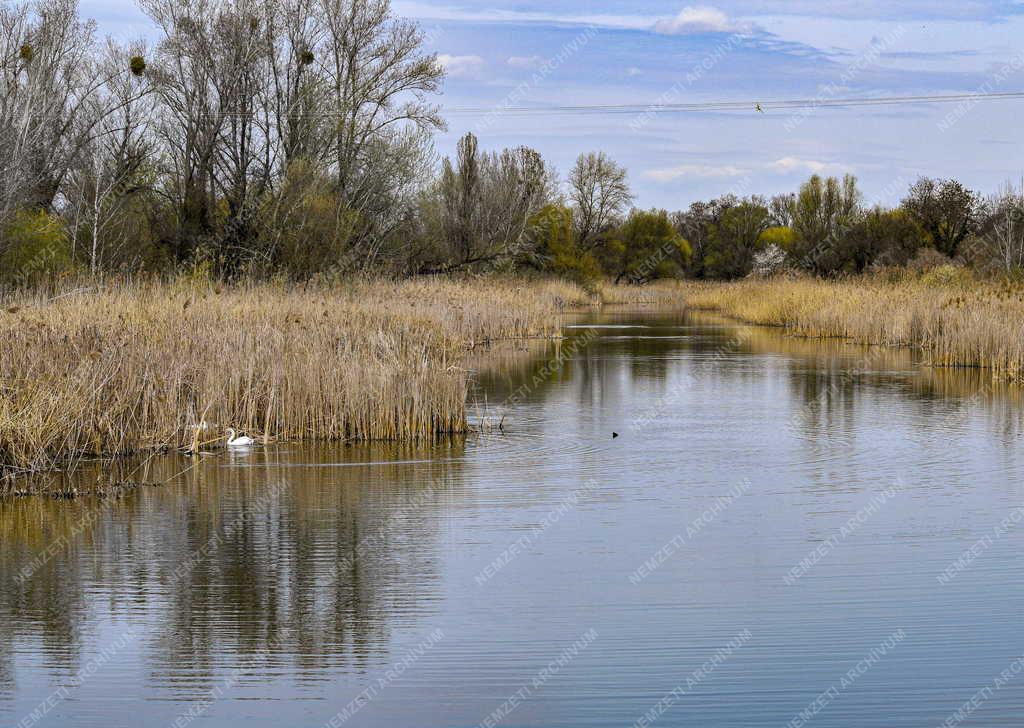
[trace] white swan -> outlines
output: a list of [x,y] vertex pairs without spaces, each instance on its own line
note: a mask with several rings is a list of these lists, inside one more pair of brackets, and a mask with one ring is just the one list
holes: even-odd
[[240,448],[249,447],[255,444],[255,439],[246,436],[238,437],[234,429],[228,428],[228,435],[227,446],[230,448]]

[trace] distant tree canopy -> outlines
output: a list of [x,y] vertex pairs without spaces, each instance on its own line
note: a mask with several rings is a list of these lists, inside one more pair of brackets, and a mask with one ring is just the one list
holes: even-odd
[[752,269],[754,256],[763,246],[762,236],[771,226],[769,209],[760,200],[752,199],[740,202],[723,211],[718,221],[710,227],[709,249],[705,257],[705,274],[711,278],[736,278],[748,275]]
[[577,237],[581,246],[588,251],[597,246],[602,238],[620,219],[632,201],[633,195],[627,183],[627,172],[602,152],[592,152],[579,157],[569,176],[570,199],[573,206]]
[[1024,266],[1023,192],[1009,187],[987,200],[955,180],[918,179],[897,209],[866,208],[856,178],[813,176],[794,193],[771,197],[725,195],[672,212],[632,209],[635,198],[626,169],[600,149],[581,153],[563,180],[537,150],[521,145],[494,151],[473,134],[464,134],[450,158],[438,159],[432,136],[446,126],[436,102],[445,73],[418,24],[395,16],[389,0],[136,0],[158,29],[153,42],[100,40],[95,22],[80,17],[77,0],[0,2],[0,178],[0,284],[26,282],[67,272],[120,273],[203,270],[224,278],[283,276],[294,279],[374,272],[405,274],[531,270],[591,282],[603,277],[636,284],[666,276],[725,279],[792,271],[829,277],[930,261],[965,262],[987,271],[1014,272]]
[[603,242],[597,254],[605,271],[617,282],[643,283],[659,278],[680,277],[693,251],[688,242],[678,234],[669,219],[667,212],[658,210],[646,211],[634,210],[619,228]]
[[586,283],[599,279],[603,273],[601,266],[591,251],[584,250],[579,243],[574,226],[573,209],[557,204],[549,204],[530,220],[531,237],[528,265],[542,271],[548,271],[581,283]]
[[792,226],[795,233],[795,242],[792,253],[799,267],[817,273],[826,273],[841,269],[844,261],[845,240],[862,217],[861,196],[855,177],[848,175],[841,180],[831,177],[824,179],[815,174],[810,180],[801,186],[792,208]]
[[957,181],[951,179],[941,181],[922,177],[911,187],[901,206],[925,233],[931,246],[945,255],[952,257],[960,253],[960,246],[976,228],[984,213],[980,197]]

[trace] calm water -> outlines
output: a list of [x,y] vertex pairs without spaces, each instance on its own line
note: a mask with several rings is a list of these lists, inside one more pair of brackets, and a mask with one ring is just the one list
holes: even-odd
[[991,388],[979,374],[938,372],[918,366],[910,354],[788,339],[777,332],[684,315],[621,312],[575,323],[559,348],[502,351],[481,372],[473,407],[493,422],[505,414],[502,432],[429,446],[279,447],[189,461],[166,458],[139,470],[138,480],[171,482],[106,501],[0,500],[0,725],[79,726],[634,726],[797,726],[1010,726],[1024,723],[1024,426],[1019,391]]

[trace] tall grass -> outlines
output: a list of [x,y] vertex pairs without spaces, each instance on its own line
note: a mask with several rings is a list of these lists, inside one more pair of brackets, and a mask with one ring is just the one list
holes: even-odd
[[718,311],[751,323],[782,326],[797,335],[812,337],[837,337],[868,344],[915,347],[924,351],[931,366],[989,369],[996,378],[1024,383],[1024,287],[1010,282],[978,281],[963,273],[942,269],[922,277],[908,275],[896,278],[869,277],[840,281],[800,279],[751,280],[725,284],[695,284],[688,286],[684,297],[691,307]]
[[267,284],[222,289],[204,281],[184,280],[173,283],[108,284],[64,293],[36,293],[3,303],[0,319],[0,472],[12,473],[53,469],[92,456],[117,456],[157,448],[190,447],[220,438],[228,426],[258,435],[294,440],[402,440],[465,431],[467,378],[461,364],[466,353],[484,342],[510,338],[551,336],[558,332],[560,312],[567,306],[590,302],[584,291],[567,283],[429,279],[397,283],[379,281],[297,288]]

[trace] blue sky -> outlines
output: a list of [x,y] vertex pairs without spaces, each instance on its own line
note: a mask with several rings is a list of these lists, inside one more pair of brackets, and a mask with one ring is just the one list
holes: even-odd
[[[485,108],[579,104],[653,104],[659,102],[750,101],[749,111],[708,114],[665,114],[643,119],[634,114],[571,116],[547,115],[458,114],[449,117],[449,131],[437,137],[438,152],[448,154],[465,131],[475,131],[486,148],[526,144],[539,150],[564,174],[581,151],[604,149],[628,168],[639,206],[674,209],[727,192],[772,194],[795,189],[811,172],[857,174],[869,202],[895,203],[917,175],[955,176],[985,193],[1024,174],[1024,160],[1017,122],[1024,110],[1024,101],[985,102],[959,110],[954,106],[915,106],[755,112],[755,102],[797,98],[832,98],[1024,90],[1024,3],[999,0],[922,1],[918,0],[738,0],[693,4],[649,0],[563,1],[512,0],[392,0],[397,13],[420,20],[449,71],[441,106]],[[103,31],[122,37],[148,34],[146,20],[128,1],[81,0],[83,13],[98,20]]]

